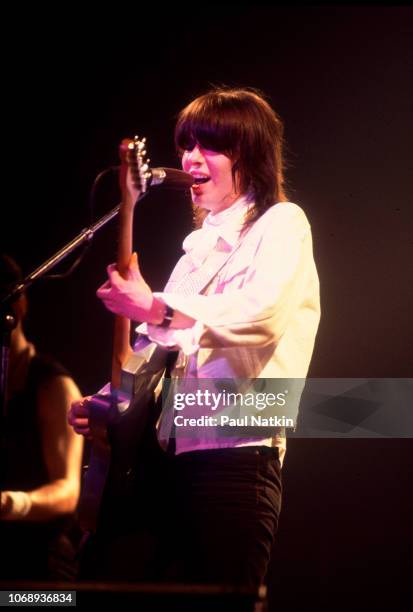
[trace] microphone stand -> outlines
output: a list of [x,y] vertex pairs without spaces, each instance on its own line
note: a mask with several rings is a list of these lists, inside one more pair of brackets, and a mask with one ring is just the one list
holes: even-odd
[[[7,414],[7,382],[9,363],[9,355],[11,334],[16,325],[16,321],[11,306],[28,287],[41,278],[63,260],[77,248],[83,244],[90,243],[97,231],[105,225],[117,215],[121,206],[118,205],[91,226],[82,230],[76,237],[40,266],[21,281],[17,283],[11,291],[4,297],[0,301],[0,426],[5,421]],[[1,427],[1,455],[0,494],[4,483],[3,452],[4,433]]]

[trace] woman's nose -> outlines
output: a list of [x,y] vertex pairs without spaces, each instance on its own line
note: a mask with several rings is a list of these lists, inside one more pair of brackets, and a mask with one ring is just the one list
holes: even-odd
[[198,144],[192,149],[192,150],[188,152],[188,159],[193,163],[201,163],[203,160],[203,156],[200,148]]

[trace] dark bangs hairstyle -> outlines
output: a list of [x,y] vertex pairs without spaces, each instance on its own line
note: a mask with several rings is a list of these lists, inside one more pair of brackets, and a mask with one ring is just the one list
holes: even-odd
[[[287,200],[284,188],[283,127],[282,121],[264,98],[262,93],[254,89],[246,88],[215,88],[197,98],[181,111],[178,117],[175,132],[175,143],[180,155],[197,144],[204,148],[223,153],[233,161],[232,171],[233,179],[241,194],[249,194],[250,198],[256,204],[250,209],[245,225],[249,225],[257,219],[274,203]],[[207,212],[195,206],[195,223],[199,226]]]

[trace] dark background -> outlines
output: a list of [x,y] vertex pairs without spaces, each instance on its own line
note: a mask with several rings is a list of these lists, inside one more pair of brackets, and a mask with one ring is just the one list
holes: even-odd
[[[62,7],[59,13],[26,12],[24,20],[10,20],[8,25],[12,38],[3,79],[7,86],[3,130],[11,129],[8,154],[12,164],[4,181],[12,186],[11,196],[4,200],[1,216],[1,249],[13,255],[29,273],[89,223],[88,192],[96,172],[117,162],[117,145],[124,136],[146,135],[150,157],[154,166],[178,166],[172,135],[176,114],[193,97],[214,84],[254,86],[264,91],[286,124],[289,197],[304,208],[312,225],[316,258],[321,282],[322,318],[310,373],[313,377],[406,377],[412,375],[412,274],[413,8],[408,6],[258,7],[248,5],[149,7],[136,14],[122,13],[114,6],[102,9],[91,18]],[[269,583],[274,601],[294,602],[303,597],[310,609],[323,599],[333,610],[349,594],[355,602],[394,601],[410,589],[408,567],[412,542],[412,444],[410,440],[296,440],[291,440],[284,470],[284,507]],[[116,221],[96,235],[94,243],[76,272],[62,282],[42,282],[30,290],[31,310],[27,331],[39,348],[58,356],[72,372],[84,393],[94,392],[109,376],[111,347],[111,318],[94,296],[105,277],[105,266],[114,260],[116,249]],[[154,289],[161,289],[192,223],[186,194],[172,194],[154,190],[136,210],[136,245],[146,279]],[[112,179],[99,190],[95,212],[97,217],[118,202]]]

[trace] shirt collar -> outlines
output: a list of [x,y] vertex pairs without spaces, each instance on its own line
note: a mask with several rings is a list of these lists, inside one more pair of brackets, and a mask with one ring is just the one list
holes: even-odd
[[214,214],[210,212],[205,219],[202,226],[202,230],[214,230],[221,239],[225,240],[232,248],[237,242],[245,220],[245,215],[253,204],[247,194],[240,197],[228,208]]
[[245,216],[247,212],[253,204],[250,198],[246,195],[239,198],[228,208],[218,213],[214,214],[209,213],[205,219],[201,228],[190,233],[185,239],[183,243],[183,248],[187,255],[189,255],[195,266],[200,266],[215,248],[219,239],[223,239],[231,249],[235,246],[239,239],[239,236],[245,220]]

